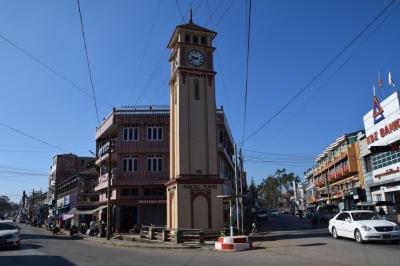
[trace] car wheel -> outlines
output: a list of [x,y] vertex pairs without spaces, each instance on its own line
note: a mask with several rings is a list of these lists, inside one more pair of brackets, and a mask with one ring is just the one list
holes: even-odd
[[339,237],[337,233],[337,231],[335,227],[332,227],[332,234],[333,238],[338,239]]
[[360,244],[363,244],[364,240],[363,242],[362,236],[359,230],[357,229],[356,228],[354,235],[356,242]]
[[399,244],[399,240],[391,240],[390,243],[395,244]]

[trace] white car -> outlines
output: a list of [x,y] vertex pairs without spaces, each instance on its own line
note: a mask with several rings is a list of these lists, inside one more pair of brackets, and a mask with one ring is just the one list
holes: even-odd
[[400,226],[395,223],[385,220],[379,215],[373,211],[361,210],[356,210],[354,211],[344,211],[338,214],[329,220],[329,230],[333,237],[336,238],[343,237],[355,239],[359,243],[363,243],[364,241],[387,240],[398,242],[400,239]]
[[0,220],[0,247],[9,246],[19,248],[20,244],[20,229],[17,224],[16,224],[11,220]]

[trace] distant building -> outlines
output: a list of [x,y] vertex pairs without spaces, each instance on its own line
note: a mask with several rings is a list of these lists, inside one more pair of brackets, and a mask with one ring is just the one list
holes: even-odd
[[89,162],[94,160],[94,157],[80,157],[74,154],[62,154],[53,156],[52,164],[50,168],[49,175],[48,189],[47,198],[47,204],[55,209],[56,205],[57,194],[56,187],[62,182],[76,174],[85,169],[85,165]]
[[364,132],[359,131],[343,135],[337,138],[335,142],[328,146],[316,159],[316,165],[313,171],[313,181],[316,188],[316,201],[320,204],[336,204],[342,209],[351,209],[352,205],[366,200],[364,185],[364,177],[360,160],[360,150],[358,137]]
[[97,185],[98,171],[94,164],[94,160],[85,164],[85,169],[65,180],[57,186],[57,217],[61,220],[63,225],[67,225],[69,227],[72,217],[76,222],[89,224],[99,205],[99,198],[98,194],[95,190],[95,186]]

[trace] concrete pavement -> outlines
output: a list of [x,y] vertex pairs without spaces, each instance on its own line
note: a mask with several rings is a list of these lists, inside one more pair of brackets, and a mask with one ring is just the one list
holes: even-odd
[[223,253],[212,251],[208,249],[147,249],[139,247],[115,247],[82,240],[73,240],[67,236],[52,236],[42,229],[25,226],[22,232],[23,236],[21,250],[0,250],[0,265],[14,266],[25,265],[52,265],[68,266],[75,265],[173,265],[296,265],[399,265],[400,257],[400,245],[395,245],[384,243],[376,243],[360,245],[351,240],[342,239],[336,240],[327,234],[326,229],[311,229],[303,222],[289,216],[284,215],[261,225],[269,231],[254,243],[255,249],[250,251],[243,252]]

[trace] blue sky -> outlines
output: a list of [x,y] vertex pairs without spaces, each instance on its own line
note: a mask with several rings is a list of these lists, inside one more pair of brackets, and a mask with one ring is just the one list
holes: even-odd
[[[2,109],[0,121],[77,155],[90,155],[89,150],[94,150],[95,142],[94,137],[97,120],[90,94],[91,90],[84,52],[77,5],[75,0],[44,1],[10,1],[0,0],[0,34],[74,83],[79,89],[62,79],[0,37],[0,105]],[[400,23],[400,7],[396,7],[385,21],[380,20],[288,108],[256,135],[244,143],[247,173],[257,181],[283,167],[300,175],[313,163],[312,158],[342,134],[363,128],[362,117],[372,107],[372,84],[376,83],[379,70],[384,82],[384,91],[378,91],[378,96],[388,95],[387,73],[390,69],[395,82],[400,79],[399,27]],[[389,1],[316,1],[272,1],[253,0],[246,136],[250,135],[302,88],[352,39],[378,14]],[[168,104],[169,91],[167,82],[169,71],[166,45],[176,25],[183,23],[175,0],[132,1],[80,0],[96,96],[110,105],[98,102],[100,119],[108,115],[112,106],[131,105]],[[238,143],[242,137],[245,66],[245,0],[177,0],[186,18],[191,1],[194,11],[194,22],[219,32],[216,39],[217,103],[225,108],[234,137]],[[18,201],[23,190],[45,189],[52,156],[63,151],[46,146],[0,125],[0,194],[6,194]],[[20,171],[43,174],[38,176],[22,175],[11,173]],[[257,151],[273,154],[255,153],[250,151]]]

